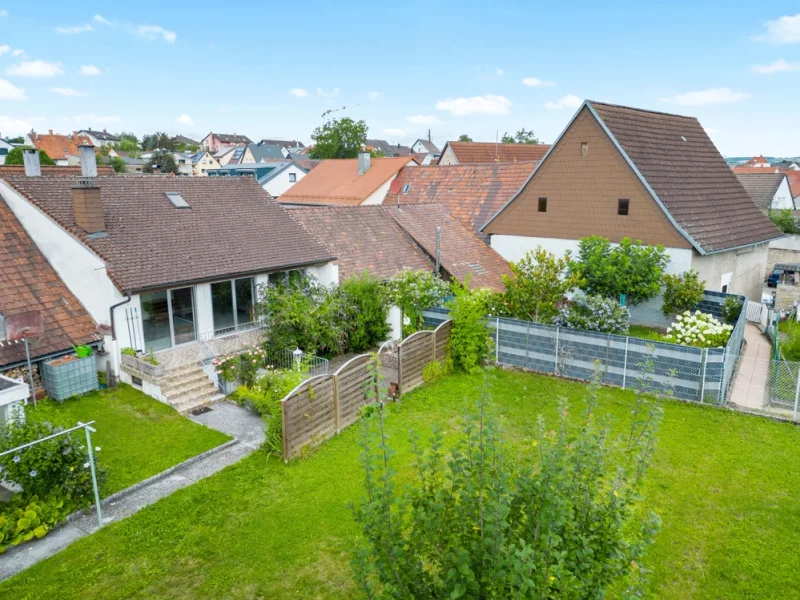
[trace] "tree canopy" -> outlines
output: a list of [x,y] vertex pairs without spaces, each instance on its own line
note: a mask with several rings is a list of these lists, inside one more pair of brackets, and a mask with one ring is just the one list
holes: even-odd
[[[9,151],[5,161],[5,165],[20,165],[24,164],[23,153],[23,149],[32,149],[29,147],[16,147]],[[39,149],[40,164],[47,166],[54,166],[56,163],[49,157],[45,151]]]
[[527,130],[524,128],[520,128],[513,137],[507,131],[501,139],[501,142],[505,144],[509,143],[528,144],[539,144],[540,140],[534,134],[533,130]]
[[152,134],[147,134],[142,137],[141,146],[143,150],[156,150],[160,149],[174,151],[175,149],[175,143],[167,133],[163,132],[156,132]]
[[139,142],[138,138],[134,133],[130,132],[123,132],[117,135],[120,141],[116,145],[120,150],[128,152],[134,152],[139,150]]
[[339,119],[332,119],[315,129],[311,136],[314,141],[314,148],[308,153],[311,159],[332,159],[355,158],[366,143],[368,128],[364,120],[355,121],[347,116]]
[[143,167],[143,171],[147,173],[153,173],[154,168],[158,168],[161,173],[171,173],[178,175],[179,173],[178,166],[173,155],[169,152],[164,150],[157,150]]
[[458,139],[457,141],[462,142],[473,142],[473,140],[469,135],[465,134],[461,134]]

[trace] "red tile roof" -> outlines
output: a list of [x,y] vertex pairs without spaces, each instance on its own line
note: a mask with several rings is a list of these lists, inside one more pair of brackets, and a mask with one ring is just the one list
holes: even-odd
[[[326,262],[334,257],[311,236],[250,177],[217,177],[209,178],[171,177],[141,175],[125,177],[96,177],[93,183],[100,188],[104,206],[106,237],[90,236],[75,223],[72,198],[73,179],[61,177],[6,177],[5,181],[82,241],[107,262],[109,275],[121,292],[273,271]],[[167,192],[178,192],[191,208],[176,208],[166,196]]]
[[76,133],[71,135],[47,134],[42,134],[32,133],[30,136],[35,148],[44,151],[52,160],[64,160],[69,156],[77,157],[79,153],[78,149],[78,145],[93,145],[87,136],[81,136]]
[[[41,165],[41,171],[42,175],[53,176],[66,176],[74,178],[81,175],[81,166],[61,166]],[[24,165],[4,165],[0,165],[0,178],[13,175],[25,175]],[[97,165],[98,175],[104,175],[111,176],[116,175],[112,167],[105,165]]]
[[[71,349],[73,345],[90,343],[101,339],[94,321],[74,295],[69,290],[3,200],[0,199],[0,289],[0,313],[6,318],[17,314],[35,310],[40,311],[43,317],[45,332],[43,336],[31,339],[30,344],[32,357],[36,358]],[[0,367],[26,361],[24,345],[20,344],[11,345],[0,343]]]
[[540,161],[549,149],[551,145],[541,144],[511,144],[475,142],[460,142],[455,141],[446,143],[455,154],[459,164],[486,163],[499,163]]
[[390,158],[372,158],[370,168],[362,175],[358,175],[358,159],[332,159],[323,161],[279,198],[279,202],[301,204],[350,206],[359,205],[388,181],[395,177],[398,172],[413,159],[409,157],[394,157]]
[[393,187],[398,193],[388,193],[384,204],[409,204],[437,202],[444,206],[466,226],[476,232],[520,190],[538,163],[533,162],[412,167],[401,170]]

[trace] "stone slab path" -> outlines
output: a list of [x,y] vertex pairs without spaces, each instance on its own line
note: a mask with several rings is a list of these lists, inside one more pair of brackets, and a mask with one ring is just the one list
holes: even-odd
[[[244,458],[256,450],[264,438],[264,424],[259,416],[246,409],[231,403],[223,402],[211,406],[212,411],[190,418],[234,437],[233,441],[188,460],[174,468],[159,474],[103,500],[103,516],[106,523],[119,521],[181,489],[212,475]],[[94,509],[82,514],[71,516],[67,523],[49,533],[43,539],[24,544],[12,549],[0,556],[0,581],[7,579],[29,567],[59,552],[76,540],[95,532],[99,528]]]
[[768,340],[754,324],[747,323],[745,331],[746,348],[741,360],[738,374],[731,393],[730,402],[743,407],[759,409],[763,407],[766,387],[769,374],[769,364],[772,354],[772,348]]

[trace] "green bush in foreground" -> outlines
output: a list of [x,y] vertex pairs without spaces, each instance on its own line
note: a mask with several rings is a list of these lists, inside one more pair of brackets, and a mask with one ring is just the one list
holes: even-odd
[[8,503],[0,503],[0,554],[4,553],[10,546],[15,546],[28,541],[41,538],[60,521],[64,520],[74,507],[73,503],[58,495],[51,495],[41,499],[37,495],[29,496],[23,493],[15,495]]

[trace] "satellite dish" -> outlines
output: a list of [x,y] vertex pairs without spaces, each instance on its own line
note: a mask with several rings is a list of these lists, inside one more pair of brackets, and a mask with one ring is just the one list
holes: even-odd
[[402,185],[401,181],[397,178],[396,178],[391,182],[389,192],[390,194],[394,194],[396,195],[400,193]]

